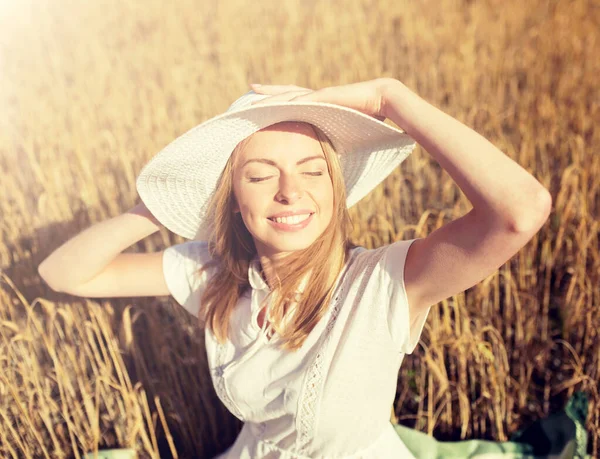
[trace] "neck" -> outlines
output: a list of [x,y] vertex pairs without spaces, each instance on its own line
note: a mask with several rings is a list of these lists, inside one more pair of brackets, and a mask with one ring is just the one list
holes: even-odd
[[261,268],[261,275],[271,290],[272,290],[278,285],[276,273],[277,273],[277,267],[282,265],[284,259],[287,255],[287,253],[280,253],[271,256],[259,255],[259,259]]

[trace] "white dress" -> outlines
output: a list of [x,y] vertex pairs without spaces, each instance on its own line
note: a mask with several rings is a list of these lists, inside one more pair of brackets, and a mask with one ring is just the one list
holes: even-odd
[[[325,314],[297,352],[279,351],[258,324],[259,305],[270,290],[260,275],[258,259],[253,260],[249,268],[250,289],[241,297],[230,322],[230,339],[223,345],[218,344],[207,326],[205,334],[207,357],[216,393],[230,412],[245,423],[236,440],[218,459],[295,458],[414,458],[401,440],[390,422],[391,407],[395,397],[399,369],[405,354],[414,351],[430,309],[426,309],[416,317],[410,317],[403,279],[405,257],[414,239],[395,243],[371,250],[360,247],[353,249],[349,260],[337,279],[333,299]],[[199,276],[195,272],[210,259],[206,241],[191,241],[170,247],[164,252],[163,266],[166,283],[175,300],[196,317],[198,313],[200,294],[213,273],[210,269]]]

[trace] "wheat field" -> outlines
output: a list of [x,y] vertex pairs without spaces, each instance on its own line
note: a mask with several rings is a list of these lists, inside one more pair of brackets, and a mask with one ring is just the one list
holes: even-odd
[[[591,400],[587,424],[590,454],[600,455],[600,154],[600,84],[600,5],[595,1],[438,0],[406,1],[341,0],[181,1],[172,6],[153,0],[126,3],[113,0],[91,2],[26,0],[0,3],[0,352],[0,456],[78,458],[98,448],[131,447],[142,457],[211,457],[232,443],[242,424],[227,412],[214,393],[206,365],[203,333],[188,314],[170,298],[84,299],[52,292],[37,276],[37,265],[64,241],[93,224],[126,211],[138,201],[134,180],[144,164],[166,144],[201,122],[222,112],[253,83],[295,84],[313,89],[381,77],[396,77],[427,100],[479,132],[531,172],[553,194],[553,212],[539,233],[512,259],[478,285],[433,307],[418,348],[402,365],[392,419],[444,440],[479,438],[503,441],[527,424],[558,409],[576,389],[585,391]],[[369,248],[425,235],[467,212],[471,205],[444,170],[419,147],[401,167],[351,210],[354,242]],[[183,240],[164,229],[132,246],[130,251],[156,251]]]

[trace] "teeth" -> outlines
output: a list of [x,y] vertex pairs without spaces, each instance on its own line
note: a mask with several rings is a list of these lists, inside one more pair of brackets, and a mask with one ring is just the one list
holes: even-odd
[[278,223],[293,224],[297,224],[307,219],[310,215],[311,214],[304,214],[302,215],[298,215],[286,217],[282,217],[272,218],[272,220],[278,222]]

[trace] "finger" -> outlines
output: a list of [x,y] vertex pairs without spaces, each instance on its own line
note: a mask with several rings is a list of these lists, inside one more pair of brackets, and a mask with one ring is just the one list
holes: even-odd
[[260,84],[251,84],[251,87],[255,87],[266,91],[280,91],[301,90],[305,90],[310,88],[301,87],[296,85],[288,84],[290,85],[280,85]]
[[251,105],[266,104],[283,102],[293,100],[297,92],[292,93],[287,93],[275,95],[266,98],[258,101],[251,102]]
[[252,84],[250,85],[255,92],[275,94],[286,92],[294,90],[311,90],[308,88],[306,88],[295,85],[270,85]]
[[299,95],[305,95],[313,91],[307,90],[298,91],[291,91],[280,94],[274,95],[261,100],[252,102],[251,105],[260,104],[265,104],[284,101],[289,101],[293,99]]
[[344,105],[345,102],[353,98],[349,97],[352,94],[347,94],[344,87],[328,88],[324,88],[296,96],[294,100],[301,101],[324,102],[335,104]]
[[[294,97],[289,101],[308,102],[324,102],[354,108],[380,121],[384,122],[387,118],[385,116],[377,115],[366,112],[347,103],[352,100],[352,94],[349,92],[345,93],[337,88],[322,88],[322,89]],[[339,88],[344,90],[347,88]]]

